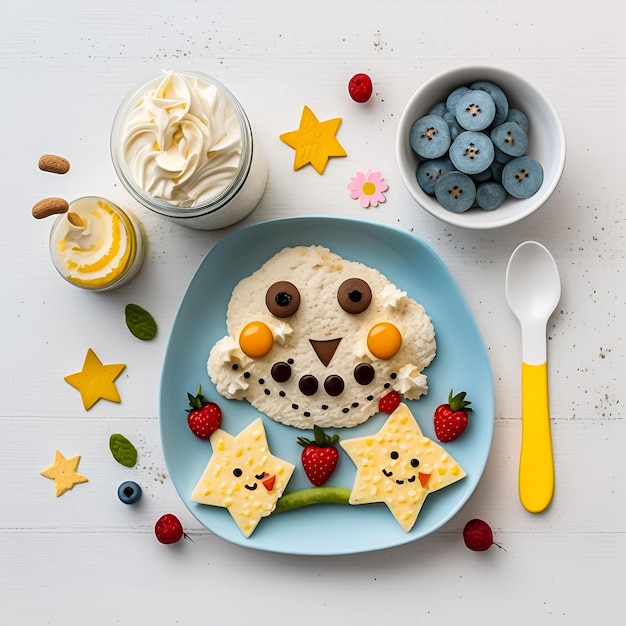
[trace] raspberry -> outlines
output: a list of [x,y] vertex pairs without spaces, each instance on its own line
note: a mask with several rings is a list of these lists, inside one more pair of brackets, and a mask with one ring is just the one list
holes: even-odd
[[350,80],[348,86],[348,91],[350,96],[355,102],[362,103],[367,102],[370,98],[373,91],[372,82],[369,76],[363,73],[360,73],[353,76]]
[[488,523],[480,519],[473,519],[468,521],[463,530],[463,537],[465,544],[470,550],[477,551],[484,551],[489,549],[494,543],[492,530]]
[[169,513],[160,517],[155,524],[155,534],[158,541],[164,544],[172,544],[178,542],[184,535],[183,528],[180,520],[174,515]]

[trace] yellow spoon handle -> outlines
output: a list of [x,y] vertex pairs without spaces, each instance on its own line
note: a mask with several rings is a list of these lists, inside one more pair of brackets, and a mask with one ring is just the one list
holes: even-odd
[[519,494],[521,503],[529,512],[536,513],[543,511],[550,503],[554,489],[554,467],[549,414],[547,364],[532,365],[522,362],[522,430],[519,475]]

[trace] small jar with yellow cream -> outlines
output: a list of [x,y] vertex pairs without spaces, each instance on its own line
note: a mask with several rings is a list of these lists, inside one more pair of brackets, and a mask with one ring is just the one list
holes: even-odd
[[61,276],[69,283],[91,291],[106,291],[122,286],[132,279],[140,269],[145,255],[145,244],[141,225],[131,213],[100,197],[89,196],[80,198],[69,203],[69,210],[56,218],[50,234],[50,251],[53,264]]

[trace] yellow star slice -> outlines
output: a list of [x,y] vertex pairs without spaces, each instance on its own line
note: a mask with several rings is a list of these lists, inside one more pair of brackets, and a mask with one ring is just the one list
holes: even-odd
[[222,429],[217,429],[211,436],[212,455],[200,479],[192,492],[191,499],[200,504],[223,507],[227,509],[245,537],[249,537],[257,526],[261,518],[271,514],[284,490],[294,470],[294,465],[271,454],[262,420],[258,418],[236,436],[231,435]]
[[103,365],[93,350],[89,348],[81,371],[64,377],[65,381],[80,392],[84,408],[88,411],[100,398],[120,403],[121,399],[114,382],[125,367],[125,364],[113,364]]
[[299,129],[285,133],[280,135],[280,139],[296,151],[294,162],[294,171],[310,163],[320,176],[324,171],[330,157],[343,157],[348,155],[335,136],[342,121],[342,118],[334,118],[326,121],[320,122],[309,107],[305,105],[302,114]]
[[387,506],[403,529],[408,533],[414,525],[427,495],[454,483],[466,476],[466,472],[440,445],[423,435],[414,417],[406,404],[401,403],[377,433],[358,438],[340,441],[340,445],[344,448],[357,467],[357,471],[349,502],[355,504],[382,502]]
[[56,497],[59,497],[72,488],[77,484],[88,482],[87,478],[76,471],[78,467],[81,457],[78,455],[68,459],[63,455],[60,451],[56,450],[54,463],[40,472],[40,475],[55,481]]

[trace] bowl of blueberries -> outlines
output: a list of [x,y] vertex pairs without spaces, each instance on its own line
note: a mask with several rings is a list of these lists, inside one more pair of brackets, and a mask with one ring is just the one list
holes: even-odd
[[490,66],[464,66],[446,70],[427,81],[416,91],[407,104],[399,121],[396,140],[396,155],[402,179],[410,194],[418,204],[430,214],[449,224],[472,229],[492,229],[516,223],[543,206],[558,185],[565,165],[566,151],[565,133],[557,111],[548,99],[537,87],[513,72]]

